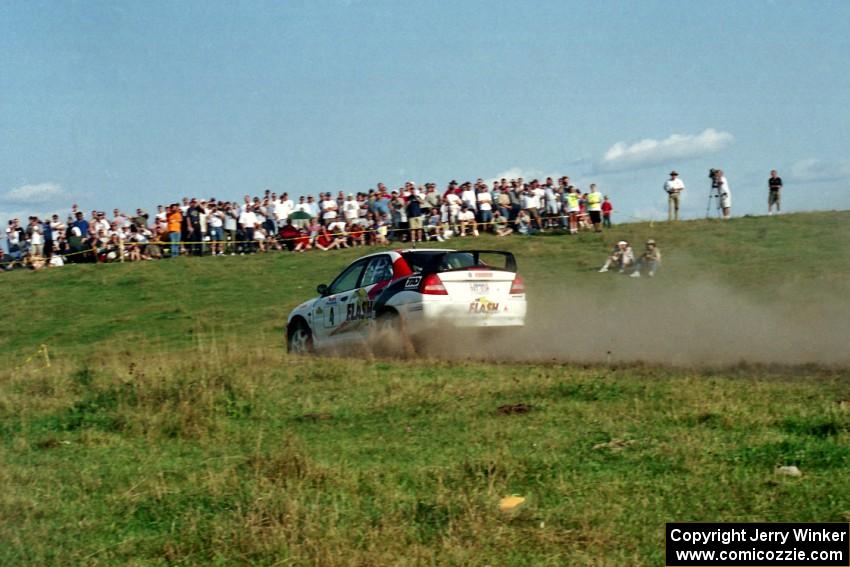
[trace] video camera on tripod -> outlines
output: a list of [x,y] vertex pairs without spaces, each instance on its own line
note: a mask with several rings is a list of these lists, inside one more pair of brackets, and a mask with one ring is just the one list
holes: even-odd
[[716,199],[716,206],[715,208],[718,218],[721,214],[720,190],[721,182],[717,174],[719,170],[712,168],[709,172],[709,177],[711,180],[711,184],[708,197],[708,201],[706,211],[706,218],[710,217],[710,212],[712,200]]

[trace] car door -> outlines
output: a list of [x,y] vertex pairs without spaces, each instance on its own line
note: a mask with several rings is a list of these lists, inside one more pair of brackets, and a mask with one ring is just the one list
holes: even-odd
[[340,315],[344,315],[344,320],[332,331],[337,342],[355,342],[365,338],[369,328],[370,321],[373,317],[373,307],[375,296],[393,277],[393,269],[391,257],[387,254],[382,254],[368,259],[357,289],[350,292],[346,301],[339,304],[345,308],[340,310]]
[[347,325],[346,320],[349,302],[353,301],[364,269],[368,263],[368,259],[363,259],[352,264],[347,268],[331,283],[325,296],[318,299],[314,311],[314,320],[317,324],[315,325],[314,334],[321,342],[330,343],[337,342],[339,333],[343,331]]

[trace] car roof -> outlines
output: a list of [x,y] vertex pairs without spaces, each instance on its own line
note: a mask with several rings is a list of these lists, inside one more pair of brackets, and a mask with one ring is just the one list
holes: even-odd
[[400,255],[408,253],[424,252],[427,253],[440,253],[457,252],[453,249],[437,249],[415,248],[399,249],[383,250],[359,257],[351,262],[351,263],[364,259],[386,254],[391,254]]

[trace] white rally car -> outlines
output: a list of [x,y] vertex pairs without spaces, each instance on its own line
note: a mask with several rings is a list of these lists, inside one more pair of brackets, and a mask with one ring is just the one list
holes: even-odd
[[319,297],[304,302],[290,313],[287,322],[287,344],[290,352],[302,353],[339,348],[366,341],[379,329],[387,329],[412,340],[430,329],[451,327],[458,328],[514,328],[523,326],[526,313],[526,300],[523,280],[516,272],[516,262],[512,253],[499,251],[481,250],[409,249],[379,252],[358,259],[342,271],[331,284],[318,286]]

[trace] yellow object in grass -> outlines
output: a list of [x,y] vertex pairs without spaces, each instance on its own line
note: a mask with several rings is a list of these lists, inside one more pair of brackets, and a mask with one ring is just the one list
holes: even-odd
[[500,511],[504,512],[508,512],[514,510],[525,502],[526,498],[521,496],[513,495],[502,498],[500,501],[499,506]]

